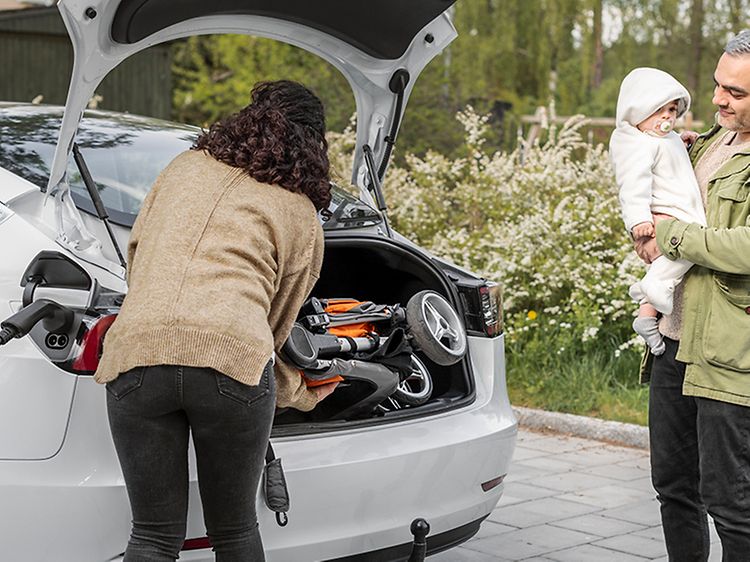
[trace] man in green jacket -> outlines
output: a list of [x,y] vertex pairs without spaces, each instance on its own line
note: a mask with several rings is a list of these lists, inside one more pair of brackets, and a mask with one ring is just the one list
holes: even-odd
[[696,139],[690,154],[706,202],[707,227],[656,216],[656,239],[635,242],[640,256],[649,261],[662,253],[672,259],[683,258],[695,264],[676,293],[675,313],[661,320],[660,329],[667,345],[664,355],[652,359],[649,414],[652,477],[661,505],[663,527],[670,560],[681,562],[706,561],[710,550],[706,510],[714,518],[721,541],[725,561],[750,561],[750,31],[744,31],[729,41],[714,73],[715,88],[713,102],[718,108],[716,126]]

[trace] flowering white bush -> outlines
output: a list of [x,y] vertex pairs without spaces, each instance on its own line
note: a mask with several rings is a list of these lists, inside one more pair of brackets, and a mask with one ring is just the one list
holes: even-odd
[[[468,108],[457,116],[466,131],[464,157],[452,159],[431,151],[422,157],[407,154],[405,167],[390,166],[385,187],[393,228],[436,254],[503,285],[506,329],[510,342],[526,339],[539,331],[558,336],[558,343],[567,340],[595,344],[607,341],[612,350],[629,348],[634,342],[629,325],[636,305],[629,300],[626,288],[644,273],[622,224],[616,188],[606,151],[601,145],[593,147],[583,141],[579,130],[585,123],[584,117],[573,118],[560,129],[548,128],[546,141],[520,147],[512,152],[489,152],[484,145],[489,120]],[[354,142],[351,130],[330,137],[332,163],[337,170],[349,170]]]

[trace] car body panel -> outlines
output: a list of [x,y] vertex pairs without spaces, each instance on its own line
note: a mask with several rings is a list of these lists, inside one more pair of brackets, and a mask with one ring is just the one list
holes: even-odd
[[[63,443],[76,383],[78,378],[59,369],[43,354],[30,337],[9,341],[0,354],[0,427],[8,430],[0,432],[0,459],[14,459],[37,460],[49,458],[57,454]],[[0,319],[4,319],[21,308],[21,278],[28,265],[41,250],[59,250],[53,239],[13,212],[8,219],[0,223],[0,231],[2,266],[0,270]],[[89,292],[78,292],[83,295],[54,294],[55,299],[66,304],[86,304]],[[116,278],[101,270],[95,273],[88,264],[82,264],[90,276],[115,285]],[[11,186],[13,182],[0,181],[3,194],[16,192]],[[54,296],[44,291],[40,289],[37,296]],[[31,192],[41,202],[38,189]]]
[[17,198],[27,193],[34,191],[38,191],[38,188],[29,182],[23,180],[14,174],[0,167],[0,202],[7,204]]
[[[76,378],[60,371],[38,350],[30,338],[11,340],[0,355],[0,428],[0,459],[18,459],[37,460],[51,457],[61,448],[66,429]],[[16,213],[0,224],[0,238],[2,242],[0,277],[0,318],[5,319],[21,307],[21,292],[19,288],[22,274],[37,252],[37,248],[55,248],[54,242],[27,223]]]
[[[0,427],[6,428],[0,432],[0,460],[41,460],[53,457],[61,448],[65,434],[77,377],[62,372],[48,361],[32,344],[30,339],[9,342],[7,352],[0,355]],[[4,311],[3,317],[8,316],[10,312]]]

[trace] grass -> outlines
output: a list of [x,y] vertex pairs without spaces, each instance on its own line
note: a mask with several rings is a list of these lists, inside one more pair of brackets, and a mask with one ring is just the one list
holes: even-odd
[[636,351],[626,350],[617,358],[611,346],[566,348],[556,345],[555,341],[532,341],[523,345],[509,346],[507,359],[509,396],[514,405],[590,416],[610,420],[647,425],[648,386],[637,383],[640,356]]

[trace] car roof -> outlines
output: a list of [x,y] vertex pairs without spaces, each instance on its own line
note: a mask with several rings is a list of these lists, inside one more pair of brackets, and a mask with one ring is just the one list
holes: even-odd
[[457,0],[380,0],[376,2],[357,0],[224,0],[181,0],[178,4],[172,0],[121,0],[111,24],[111,38],[122,44],[132,44],[174,24],[200,17],[222,15],[255,15],[294,22],[324,32],[341,40],[375,58],[382,59],[396,59],[403,55],[415,36],[422,28],[452,5]]

